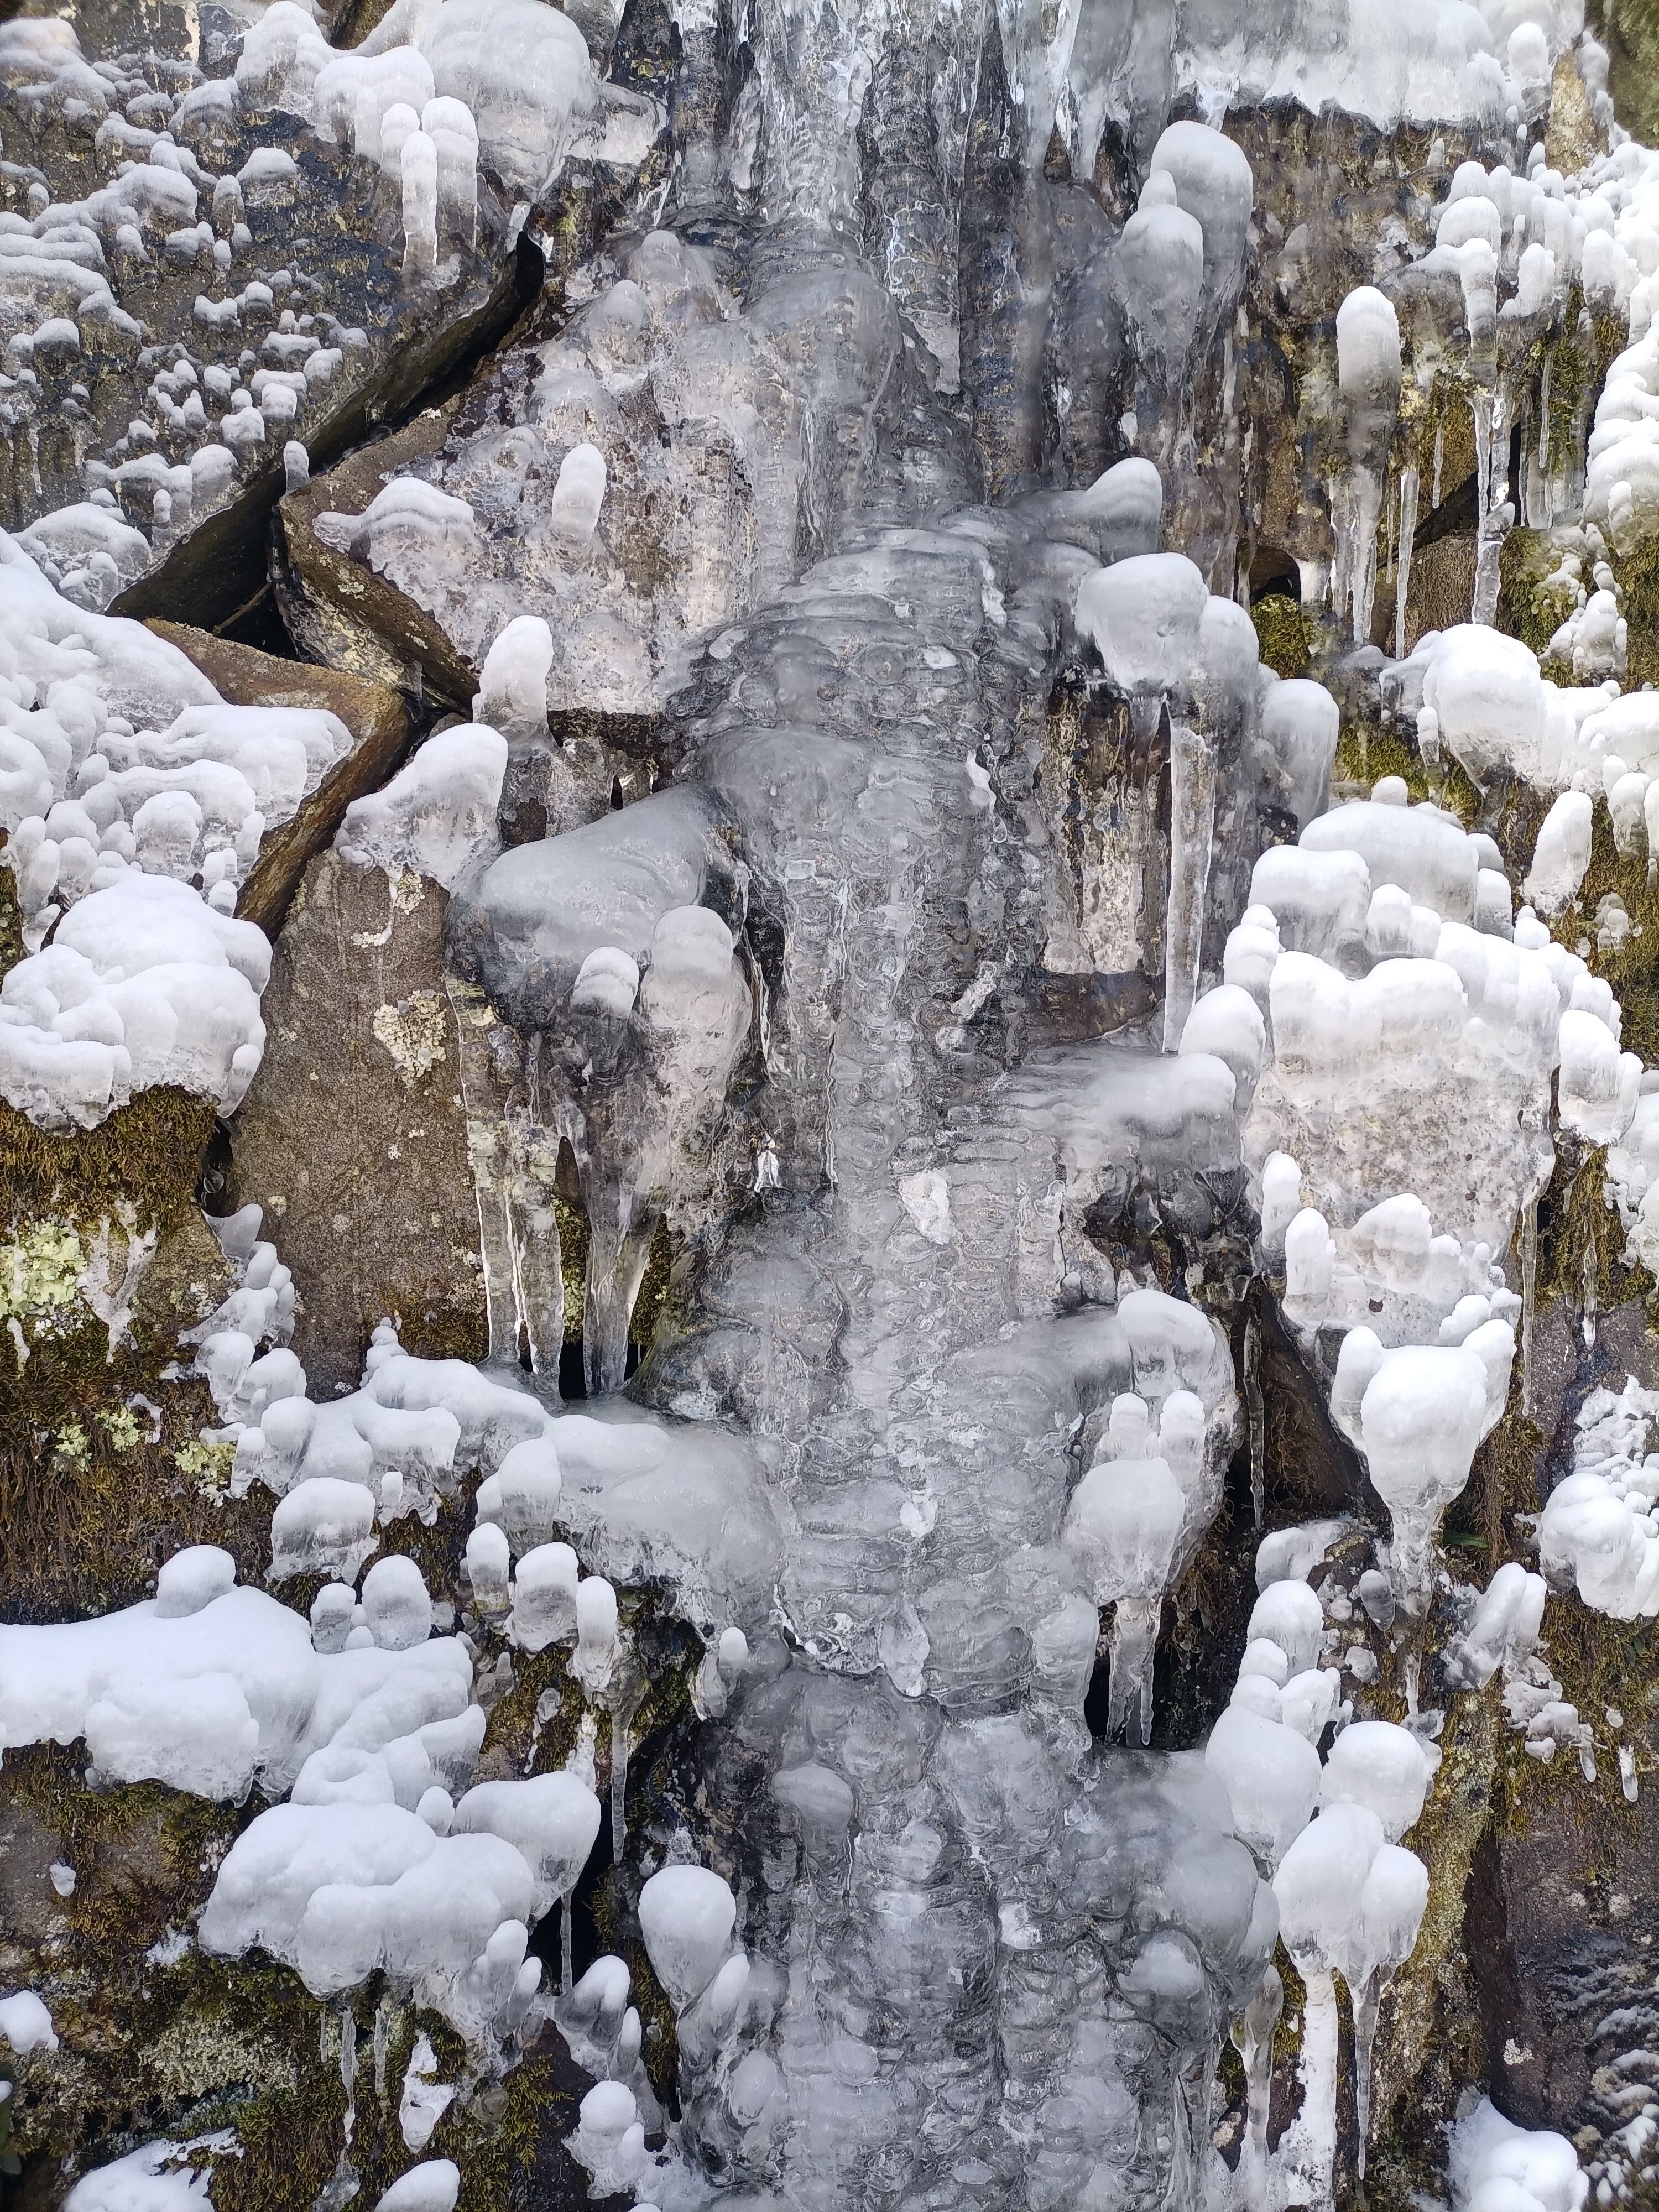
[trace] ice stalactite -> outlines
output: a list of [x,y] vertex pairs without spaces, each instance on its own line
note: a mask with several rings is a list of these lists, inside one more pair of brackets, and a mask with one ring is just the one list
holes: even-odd
[[1168,726],[1172,813],[1171,876],[1166,935],[1164,1039],[1166,1050],[1176,1048],[1197,982],[1214,801],[1212,756],[1201,734],[1189,726],[1194,711],[1193,685],[1209,597],[1197,568],[1180,554],[1148,554],[1118,562],[1085,579],[1078,593],[1077,621],[1097,645],[1112,685],[1127,700],[1133,742],[1140,756],[1149,755]]
[[1419,473],[1416,466],[1409,464],[1401,469],[1399,485],[1399,518],[1395,561],[1395,654],[1397,660],[1405,659],[1407,611],[1419,489]]
[[[1337,553],[1333,569],[1333,601],[1340,617],[1347,615],[1355,643],[1369,641],[1376,579],[1377,537],[1402,375],[1399,322],[1393,303],[1372,286],[1348,293],[1336,315],[1339,386],[1345,410],[1348,467],[1333,493],[1332,508]],[[1402,522],[1401,544],[1409,563],[1408,542]]]
[[[283,0],[184,100],[276,112],[307,162],[359,162],[400,301],[447,299],[482,240],[557,257],[555,296],[381,476],[357,456],[330,507],[285,464],[283,604],[310,650],[431,681],[471,721],[423,738],[408,768],[349,815],[330,863],[386,876],[386,933],[440,888],[442,976],[477,1190],[489,1360],[422,1359],[422,1309],[371,1335],[360,1388],[313,1398],[300,1362],[293,1286],[246,1213],[220,1225],[233,1293],[191,1330],[177,1379],[211,1398],[230,1459],[225,1524],[270,1578],[320,1583],[307,1617],[239,1578],[217,1547],[166,1560],[154,1596],[101,1619],[0,1630],[6,1742],[82,1741],[95,1783],[156,1783],[261,1808],[206,1872],[198,1937],[216,1971],[295,1976],[350,2021],[369,1983],[444,2015],[468,2050],[458,2087],[416,2040],[398,2106],[404,2146],[465,2149],[538,2033],[592,2081],[538,2150],[643,2205],[1193,2207],[1230,2191],[1211,2130],[1217,2058],[1231,2024],[1245,2066],[1235,2194],[1251,2206],[1335,2196],[1339,1981],[1352,2011],[1359,2167],[1398,1975],[1425,1914],[1425,1863],[1403,1844],[1435,1786],[1443,1680],[1455,1729],[1500,1698],[1540,1764],[1559,1747],[1595,1773],[1594,1731],[1547,1671],[1541,1577],[1507,1560],[1477,1595],[1440,1549],[1442,1517],[1508,1407],[1516,1325],[1530,1352],[1538,1205],[1561,1150],[1610,1146],[1608,1175],[1643,1250],[1650,1215],[1638,1066],[1599,958],[1635,942],[1608,903],[1592,952],[1568,951],[1612,829],[1621,865],[1639,857],[1659,730],[1640,694],[1612,694],[1639,642],[1635,583],[1607,569],[1541,425],[1535,465],[1508,487],[1510,432],[1553,387],[1519,366],[1563,347],[1574,283],[1599,314],[1628,307],[1634,352],[1644,186],[1616,150],[1571,191],[1540,160],[1522,178],[1518,123],[1541,125],[1551,83],[1599,118],[1569,0],[1500,40],[1480,12],[1405,0],[1333,28],[1298,3],[1272,24],[1172,1],[762,14],[743,27],[712,4],[681,8],[672,39],[509,0],[400,0],[351,56]],[[152,532],[109,517],[37,527],[41,567],[1,543],[25,616],[5,626],[0,714],[27,955],[7,971],[9,1095],[40,1121],[95,1119],[169,1079],[230,1113],[258,1060],[267,959],[231,912],[263,836],[298,817],[345,756],[320,713],[280,731],[175,696],[178,669],[90,610],[188,525],[198,479],[184,358],[98,489]],[[1586,1401],[1574,1474],[1548,1498],[1538,1539],[1550,1582],[1621,1620],[1655,1606],[1653,1486],[1634,1401]],[[249,358],[208,387],[223,406],[200,487],[283,449],[311,362],[346,345],[289,273],[292,328],[204,290],[202,321],[258,320]],[[1421,486],[1475,447],[1474,622],[1426,633],[1408,658]],[[1573,683],[1493,628],[1510,490],[1583,541],[1553,547]],[[183,260],[186,193],[204,190],[153,139],[70,244]],[[1627,547],[1652,506],[1642,428],[1645,355],[1609,385],[1590,501]],[[240,149],[190,254],[222,269],[308,173],[283,146]],[[108,146],[185,117],[100,93],[54,30],[8,27],[0,49],[112,107]],[[650,2003],[617,1957],[576,1972],[574,1906],[609,1813],[603,1910],[651,1961]],[[1281,1932],[1304,1985],[1302,2112],[1269,2148]],[[137,1309],[108,1225],[72,1294],[123,1351]],[[9,340],[4,404],[25,411],[72,341],[49,320]],[[1477,2145],[1475,2188],[1533,2173],[1571,2196],[1567,2167]],[[1256,1572],[1223,1514],[1244,1411]],[[384,2202],[452,2212],[458,2179],[427,2160]],[[1338,737],[1382,731],[1407,757],[1368,788]],[[1392,661],[1372,644],[1380,532],[1394,571]],[[1450,810],[1543,823],[1527,859]],[[1328,189],[1354,144],[1389,211]],[[1280,1528],[1286,1487],[1322,1483],[1322,1519]],[[1212,1693],[1212,1620],[1250,1607]],[[1153,1735],[1214,1715],[1203,1747],[1152,1753]],[[678,2111],[650,2075],[673,2012]],[[9,215],[9,263],[55,234]],[[584,1398],[561,1401],[579,1306]],[[552,1994],[531,1947],[560,1914]]]
[[[586,1217],[589,1240],[582,1332],[589,1388],[596,1394],[617,1389],[624,1379],[629,1324],[653,1237],[668,1205],[708,1182],[707,1148],[717,1130],[729,1077],[751,1026],[752,990],[729,923],[704,895],[741,920],[745,874],[726,851],[720,809],[705,794],[683,787],[575,831],[505,852],[460,900],[457,926],[465,967],[514,1009],[524,1028],[508,1058],[475,1049],[469,1116],[500,1127],[486,1175],[481,1191],[508,1186],[504,1226],[512,1250],[516,1323],[526,1328],[537,1363],[555,1370],[563,1335],[563,1289],[554,1187],[561,1146],[569,1147]],[[640,838],[647,821],[661,830],[656,857],[641,866]]]

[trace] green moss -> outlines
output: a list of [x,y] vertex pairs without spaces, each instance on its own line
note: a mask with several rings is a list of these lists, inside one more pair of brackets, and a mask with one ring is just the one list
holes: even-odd
[[1565,584],[1546,586],[1559,564],[1547,533],[1516,527],[1508,533],[1500,553],[1500,589],[1497,625],[1508,634],[1518,637],[1542,659],[1553,635],[1576,607],[1576,592]]
[[[1639,855],[1622,856],[1616,851],[1608,811],[1598,805],[1595,811],[1590,864],[1577,900],[1549,922],[1557,940],[1576,952],[1588,943],[1585,957],[1593,973],[1610,982],[1622,1009],[1622,1043],[1650,1065],[1659,1063],[1659,884],[1649,885],[1646,859]],[[1514,872],[1530,859],[1531,842],[1547,805],[1547,793],[1518,797],[1502,825],[1493,829]],[[1617,894],[1633,925],[1622,946],[1603,948],[1597,941],[1596,914],[1601,902],[1608,893]]]
[[1623,610],[1627,625],[1627,666],[1624,689],[1637,690],[1645,684],[1659,682],[1659,538],[1644,539],[1627,556],[1614,556],[1610,563],[1623,596]]
[[1406,782],[1413,802],[1429,800],[1455,813],[1471,827],[1480,811],[1480,796],[1459,764],[1446,754],[1437,772],[1431,771],[1423,761],[1414,738],[1404,737],[1397,728],[1385,729],[1375,723],[1349,719],[1341,726],[1334,769],[1334,781],[1356,781],[1368,786],[1386,776],[1398,776]]
[[583,1333],[585,1287],[587,1267],[590,1236],[587,1215],[580,1201],[556,1191],[554,1206],[558,1223],[564,1309],[564,1332],[566,1342],[580,1346]]
[[15,879],[9,867],[0,862],[0,978],[24,955],[21,926],[21,915],[15,895]]
[[[554,1644],[538,1653],[514,1653],[514,1686],[491,1707],[485,1740],[484,1752],[514,1752],[514,1771],[544,1772],[562,1769],[576,1747],[585,1701],[582,1687],[568,1674],[569,1652]],[[538,1729],[536,1717],[545,1697],[550,1711]],[[531,1757],[533,1745],[533,1765],[527,1769],[522,1762]]]
[[[244,1577],[258,1577],[269,1559],[269,1498],[229,1501],[223,1493],[228,1452],[200,1444],[198,1433],[217,1419],[204,1384],[159,1382],[156,1354],[128,1346],[111,1358],[106,1330],[88,1315],[71,1328],[33,1340],[27,1364],[27,1389],[0,1386],[0,1526],[27,1531],[28,1541],[0,1546],[0,1617],[22,1621],[73,1617],[132,1602],[149,1594],[157,1559],[191,1543],[215,1542],[230,1548]],[[0,1377],[15,1356],[10,1340],[0,1333]],[[128,1399],[161,1408],[159,1419]]]
[[1311,628],[1302,607],[1285,594],[1274,590],[1255,603],[1249,611],[1256,631],[1261,662],[1285,679],[1306,676],[1311,659]]
[[1589,14],[1592,26],[1610,49],[1609,87],[1618,121],[1644,144],[1654,144],[1659,130],[1659,0],[1594,0]]
[[672,1316],[670,1296],[677,1258],[675,1244],[665,1220],[659,1223],[642,1277],[629,1328],[630,1339],[642,1346],[649,1347],[665,1316]]

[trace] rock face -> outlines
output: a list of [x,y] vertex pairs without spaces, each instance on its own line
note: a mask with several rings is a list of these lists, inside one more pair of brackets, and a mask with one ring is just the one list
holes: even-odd
[[[319,1395],[354,1387],[375,1323],[390,1316],[410,1350],[432,1357],[479,1357],[486,1347],[477,1208],[471,1195],[455,1018],[446,991],[442,959],[444,890],[421,878],[352,866],[328,851],[312,862],[287,920],[264,1001],[268,1042],[259,1075],[232,1129],[232,1203],[260,1205],[305,1285],[292,1341]],[[401,1186],[402,1205],[386,1200]]]
[[[218,620],[259,590],[256,525],[285,481],[285,449],[337,453],[511,319],[520,295],[506,208],[489,189],[446,222],[446,253],[426,285],[405,283],[400,184],[381,156],[377,106],[371,135],[356,144],[352,88],[318,120],[314,81],[333,57],[313,21],[277,18],[249,44],[228,16],[203,36],[179,11],[112,10],[95,21],[104,50],[88,58],[69,19],[29,15],[7,24],[0,66],[9,98],[7,205],[13,216],[5,320],[9,449],[1,501],[76,603],[146,615],[185,604]],[[416,64],[382,75],[376,101],[432,98]],[[165,586],[147,580],[159,562],[169,569]]]
[[769,2212],[1279,2212],[1291,2205],[1579,2212],[1659,2187],[1650,1797],[1659,1586],[1659,157],[1628,136],[1639,10],[1595,35],[1577,0],[1238,12],[1146,0],[1060,8],[552,8],[541,0],[242,1],[187,10],[105,1],[0,24],[0,2172],[29,2207],[473,2212],[514,2203]]

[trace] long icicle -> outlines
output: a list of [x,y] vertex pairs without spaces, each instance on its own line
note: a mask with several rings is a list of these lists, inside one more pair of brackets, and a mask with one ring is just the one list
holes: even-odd
[[1405,659],[1408,602],[1419,491],[1419,473],[1414,465],[1403,467],[1401,477],[1398,548],[1396,564],[1396,589],[1395,659]]
[[1215,764],[1213,747],[1203,735],[1173,720],[1170,729],[1170,896],[1165,938],[1164,1052],[1176,1053],[1197,994],[1201,963],[1204,914],[1211,863],[1215,806]]

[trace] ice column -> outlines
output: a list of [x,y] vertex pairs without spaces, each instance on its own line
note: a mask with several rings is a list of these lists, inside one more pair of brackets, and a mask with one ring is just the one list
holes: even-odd
[[1088,574],[1079,587],[1076,605],[1077,627],[1097,645],[1111,685],[1127,701],[1133,747],[1142,760],[1152,753],[1166,710],[1170,720],[1171,803],[1170,915],[1166,936],[1164,1049],[1176,1050],[1195,990],[1213,811],[1213,757],[1190,724],[1193,681],[1204,642],[1211,648],[1214,684],[1224,691],[1242,654],[1231,627],[1210,613],[1212,603],[1199,568],[1183,556],[1166,553],[1133,556]]
[[1345,410],[1349,467],[1333,494],[1333,520],[1337,541],[1332,592],[1339,616],[1351,610],[1352,639],[1360,645],[1369,641],[1376,575],[1376,540],[1384,479],[1402,380],[1400,329],[1393,305],[1378,289],[1365,285],[1350,293],[1340,304],[1336,319],[1339,384]]

